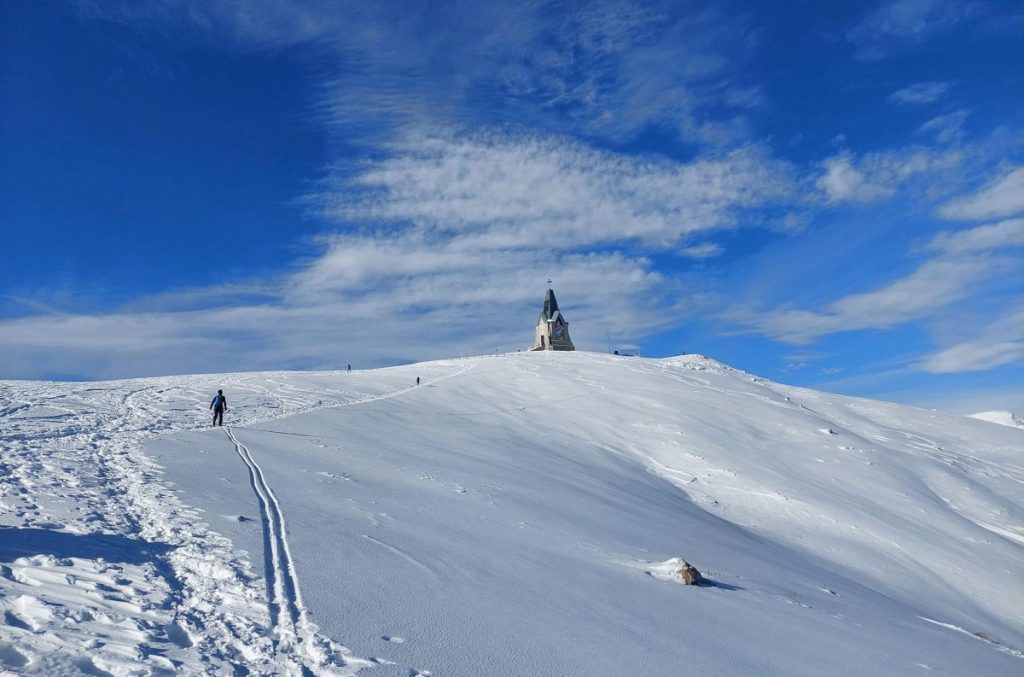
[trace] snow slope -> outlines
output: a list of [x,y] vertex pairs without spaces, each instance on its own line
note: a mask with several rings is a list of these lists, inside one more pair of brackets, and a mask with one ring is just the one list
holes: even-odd
[[995,411],[985,411],[968,415],[973,418],[1012,427],[1024,428],[1024,420],[1009,411],[1001,410]]
[[[241,667],[258,673],[494,675],[633,674],[1020,674],[1024,662],[1024,431],[962,417],[776,385],[698,356],[653,360],[582,353],[522,353],[349,373],[273,373],[164,378],[83,384],[8,382],[0,384],[3,471],[0,475],[0,664],[15,672],[42,674],[158,674],[163,670],[220,674]],[[714,583],[701,589],[676,584],[668,561],[683,556]],[[209,399],[219,386],[229,395],[228,429],[206,429]]]

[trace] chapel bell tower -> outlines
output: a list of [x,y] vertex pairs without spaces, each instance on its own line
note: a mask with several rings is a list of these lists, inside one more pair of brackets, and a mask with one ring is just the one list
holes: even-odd
[[536,328],[535,343],[532,350],[537,351],[541,350],[574,351],[575,349],[568,332],[568,323],[559,310],[553,290],[550,288],[551,280],[548,280],[549,287],[546,294],[543,309],[538,319]]

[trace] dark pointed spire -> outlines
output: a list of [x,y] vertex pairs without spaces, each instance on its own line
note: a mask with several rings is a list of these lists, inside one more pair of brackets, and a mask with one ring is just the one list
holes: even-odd
[[539,317],[535,332],[536,340],[532,350],[574,351],[575,349],[569,336],[568,323],[562,315],[557,302],[550,280],[548,280],[548,287],[545,298],[543,309]]
[[546,295],[542,315],[545,320],[550,320],[559,309],[557,303],[553,290],[549,288]]

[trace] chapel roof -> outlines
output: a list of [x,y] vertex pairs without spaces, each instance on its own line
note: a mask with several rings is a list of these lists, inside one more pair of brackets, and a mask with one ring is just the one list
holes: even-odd
[[549,288],[546,295],[543,309],[540,317],[547,321],[553,320],[559,312],[559,310],[553,290]]

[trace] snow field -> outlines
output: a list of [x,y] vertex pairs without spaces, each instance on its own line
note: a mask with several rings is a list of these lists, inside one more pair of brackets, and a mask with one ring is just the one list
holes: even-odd
[[[301,673],[304,668],[345,675],[365,663],[351,657],[346,649],[317,636],[315,626],[305,624],[301,655],[289,655],[294,646],[278,647],[270,629],[263,581],[228,540],[210,530],[198,512],[181,501],[161,479],[162,470],[138,450],[142,440],[173,431],[206,428],[209,400],[219,387],[231,392],[229,416],[237,421],[255,422],[359,399],[373,399],[407,387],[383,370],[372,373],[300,375],[272,373],[156,378],[98,383],[0,382],[0,417],[3,453],[0,459],[0,605],[4,621],[0,628],[0,666],[26,674],[161,674],[164,670],[215,674],[241,666],[266,674]],[[96,577],[114,571],[108,581]],[[362,380],[354,391],[346,385]]]
[[[971,419],[781,386],[696,356],[654,360],[579,353],[545,353],[436,362],[369,372],[273,373],[149,379],[90,384],[0,383],[2,455],[0,539],[0,663],[12,672],[32,674],[159,674],[163,671],[345,674],[364,668],[381,675],[748,674],[1019,674],[1024,643],[1024,476],[1022,431]],[[230,431],[206,430],[209,400],[219,386],[228,394]],[[668,571],[683,556],[713,582],[704,589],[674,584]]]
[[[1021,592],[1020,546],[1010,537],[993,537],[992,525],[1017,534],[1021,524],[1017,433],[960,417],[786,388],[695,356],[668,360],[642,360],[576,353],[475,359],[475,369],[393,398],[304,414],[265,425],[234,427],[233,433],[258,461],[288,520],[288,538],[309,613],[326,633],[379,664],[373,674],[405,675],[419,669],[441,674],[677,674],[679,664],[693,665],[699,674],[898,674],[929,669],[959,674],[1015,674],[1022,627],[1013,601]],[[174,481],[202,499],[208,512],[255,515],[252,491],[231,446],[188,433],[146,446]],[[715,583],[705,590],[659,582],[658,564],[682,555]],[[259,551],[259,532],[250,521],[222,526],[243,550]],[[931,621],[967,628],[999,643],[951,631]],[[987,499],[974,506],[964,498],[976,494]],[[411,365],[410,382],[425,365]]]

